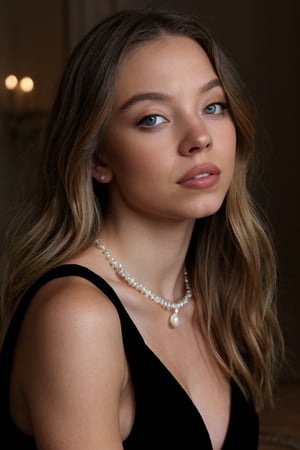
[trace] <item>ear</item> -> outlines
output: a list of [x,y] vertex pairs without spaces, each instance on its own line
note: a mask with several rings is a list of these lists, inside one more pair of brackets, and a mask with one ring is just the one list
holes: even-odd
[[112,170],[110,168],[106,163],[102,161],[99,155],[95,154],[93,157],[91,172],[92,177],[102,184],[106,184],[110,182],[112,180],[113,176]]

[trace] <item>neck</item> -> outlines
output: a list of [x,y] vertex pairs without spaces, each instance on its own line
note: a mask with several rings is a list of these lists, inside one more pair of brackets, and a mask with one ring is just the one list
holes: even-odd
[[171,301],[170,299],[166,299],[157,294],[153,292],[149,288],[145,286],[137,280],[130,274],[126,270],[119,261],[117,261],[115,257],[113,257],[107,247],[97,239],[95,242],[96,247],[101,250],[103,254],[109,263],[111,267],[120,278],[122,280],[129,286],[152,300],[163,308],[168,311],[172,311],[170,318],[169,323],[171,327],[176,328],[180,324],[179,313],[180,309],[187,304],[192,297],[192,293],[187,272],[185,268],[184,273],[184,278],[185,294],[183,298],[177,301]]
[[183,269],[187,251],[194,223],[192,222],[160,224],[157,223],[149,225],[149,221],[145,224],[141,221],[133,223],[126,219],[126,223],[120,223],[104,221],[99,237],[100,241],[108,248],[110,252],[125,268],[129,273],[152,290],[158,293],[165,298],[177,298],[182,295],[183,283]]

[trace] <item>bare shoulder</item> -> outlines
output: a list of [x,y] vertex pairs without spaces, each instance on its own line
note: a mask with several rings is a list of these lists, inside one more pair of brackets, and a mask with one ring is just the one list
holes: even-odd
[[48,356],[53,352],[55,357],[66,357],[72,348],[78,349],[78,358],[82,351],[87,358],[87,352],[96,350],[98,355],[104,356],[108,348],[121,351],[122,343],[120,323],[116,309],[104,293],[87,280],[75,276],[56,279],[49,282],[40,289],[35,296],[26,316],[22,331],[23,337],[23,342],[27,342],[31,351],[34,347],[36,352],[48,350]]
[[[118,314],[110,300],[98,289],[87,280],[77,277],[67,277],[53,280],[42,287],[35,296],[26,316],[21,331],[16,354],[16,384],[26,400],[29,413],[26,431],[39,430],[37,438],[41,443],[41,448],[76,448],[80,440],[82,445],[88,435],[95,445],[103,441],[110,449],[110,442],[119,445],[119,434],[118,409],[119,399],[125,377],[125,357],[122,342],[121,329]],[[70,442],[70,447],[63,441],[67,435]],[[85,425],[83,434],[79,433],[84,421]]]
[[107,340],[112,344],[121,338],[120,329],[119,317],[115,308],[109,299],[98,288],[88,281],[79,277],[74,276],[56,279],[49,282],[40,289],[35,296],[30,307],[25,320],[23,334],[31,341],[32,337],[34,341],[30,345],[47,344],[47,338],[53,346],[56,339],[63,340],[64,343],[78,341],[76,345],[85,342],[90,347],[99,340]]
[[[31,313],[39,315],[39,319],[45,318],[47,324],[59,325],[61,320],[66,324],[65,321],[71,321],[80,318],[80,323],[84,324],[85,319],[90,320],[101,321],[109,327],[114,324],[117,325],[118,319],[118,315],[114,306],[104,293],[93,284],[87,280],[83,278],[75,276],[69,276],[52,280],[43,286],[37,293],[34,298]],[[52,316],[60,322],[52,322],[47,320]]]

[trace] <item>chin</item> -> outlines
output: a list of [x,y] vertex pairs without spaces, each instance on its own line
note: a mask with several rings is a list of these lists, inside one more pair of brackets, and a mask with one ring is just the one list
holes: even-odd
[[203,206],[203,205],[195,211],[195,213],[194,218],[199,219],[211,216],[217,213],[220,209],[223,203],[223,199],[222,201],[216,204],[209,204],[204,207]]

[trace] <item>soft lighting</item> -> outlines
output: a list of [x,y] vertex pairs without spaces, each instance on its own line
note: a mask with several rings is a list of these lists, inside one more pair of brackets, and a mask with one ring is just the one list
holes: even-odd
[[5,81],[5,85],[6,89],[10,90],[14,90],[17,87],[18,81],[17,77],[14,75],[10,75],[6,77]]
[[21,79],[19,84],[22,91],[27,93],[32,91],[34,87],[34,83],[32,79],[29,77],[25,77]]

